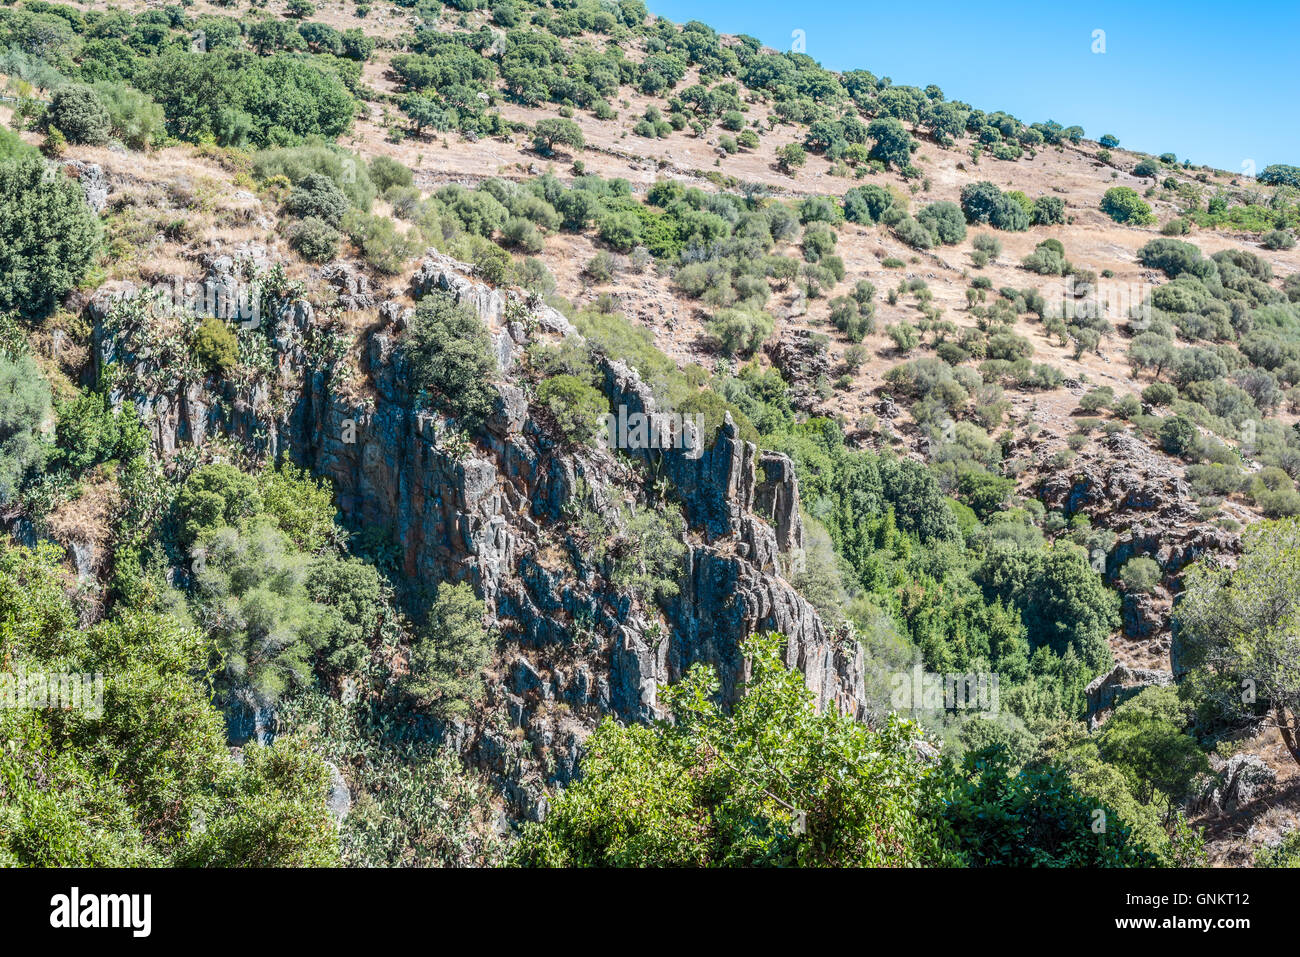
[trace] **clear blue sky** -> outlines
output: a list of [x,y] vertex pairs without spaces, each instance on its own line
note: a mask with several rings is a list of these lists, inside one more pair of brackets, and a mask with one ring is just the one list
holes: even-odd
[[[1300,163],[1300,5],[1293,0],[1264,0],[1248,4],[1188,2],[983,2],[853,2],[846,0],[645,0],[651,11],[679,23],[696,18],[724,33],[746,33],[777,49],[790,50],[793,30],[804,30],[807,54],[835,71],[862,68],[906,85],[938,84],[947,96],[987,111],[1004,110],[1027,122],[1055,119],[1065,125],[1081,124],[1090,140],[1111,132],[1127,147],[1153,153],[1174,152],[1181,158],[1239,173],[1249,159],[1257,171],[1271,163]],[[1105,53],[1092,53],[1095,30],[1105,30]]]

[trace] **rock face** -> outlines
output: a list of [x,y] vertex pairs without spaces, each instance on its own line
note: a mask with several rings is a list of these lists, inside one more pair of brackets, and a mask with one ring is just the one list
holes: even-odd
[[1256,754],[1238,753],[1229,758],[1212,780],[1201,802],[1203,807],[1215,813],[1230,814],[1250,803],[1263,794],[1276,780],[1278,774]]
[[792,406],[802,411],[813,412],[821,403],[821,397],[818,393],[819,385],[830,382],[831,362],[828,352],[826,337],[810,330],[797,328],[785,331],[781,336],[765,347],[770,359],[790,385]]
[[[405,313],[397,301],[379,304],[385,325],[366,334],[364,356],[372,397],[358,404],[336,394],[333,364],[312,359],[313,309],[301,299],[281,304],[266,330],[275,351],[276,379],[241,392],[207,382],[180,383],[171,393],[128,396],[152,417],[155,442],[164,453],[222,432],[264,442],[269,454],[284,453],[334,482],[341,511],[352,526],[385,531],[400,550],[402,572],[409,583],[472,582],[512,652],[475,717],[428,729],[487,772],[517,811],[535,819],[545,813],[547,786],[566,783],[575,772],[583,740],[604,713],[635,721],[660,716],[657,689],[699,661],[716,667],[727,700],[739,694],[750,667],[739,651],[742,639],[760,629],[786,635],[786,660],[802,670],[819,703],[858,715],[863,709],[863,659],[856,642],[829,633],[811,606],[777,573],[777,555],[795,556],[802,543],[798,486],[791,461],[741,440],[729,419],[710,449],[648,448],[627,453],[669,480],[688,526],[680,592],[660,610],[613,592],[598,570],[583,566],[582,549],[567,528],[567,508],[580,486],[590,491],[590,504],[611,524],[620,520],[617,506],[639,480],[633,466],[603,449],[564,449],[532,415],[526,395],[512,384],[519,354],[531,335],[577,335],[561,313],[468,278],[468,267],[440,256],[425,260],[411,283],[417,297],[439,289],[474,307],[489,327],[502,375],[497,411],[466,454],[447,441],[451,423],[414,401],[398,339]],[[655,398],[635,373],[620,362],[602,362],[612,407],[653,413]],[[113,357],[116,344],[103,323],[109,300],[93,301],[97,362]]]
[[95,213],[102,213],[106,206],[110,190],[108,179],[101,166],[76,159],[62,160],[65,171],[80,183],[87,203]]
[[1104,439],[1105,451],[1084,452],[1069,470],[1048,470],[1039,484],[1039,495],[1047,508],[1063,510],[1068,516],[1083,511],[1095,527],[1107,527],[1117,534],[1110,551],[1092,557],[1110,581],[1116,583],[1120,571],[1131,558],[1142,555],[1152,558],[1161,568],[1164,585],[1152,595],[1126,594],[1122,609],[1125,634],[1164,654],[1171,642],[1169,619],[1170,594],[1177,594],[1183,569],[1205,554],[1228,560],[1240,549],[1239,536],[1200,519],[1196,501],[1177,467],[1134,435],[1121,432]]
[[1150,669],[1134,668],[1119,663],[1111,671],[1091,682],[1085,690],[1087,701],[1089,726],[1095,729],[1110,710],[1148,687],[1170,685],[1174,680],[1171,672]]
[[335,764],[325,762],[330,775],[330,784],[326,802],[327,809],[339,824],[346,818],[351,809],[352,801],[351,793],[341,772]]

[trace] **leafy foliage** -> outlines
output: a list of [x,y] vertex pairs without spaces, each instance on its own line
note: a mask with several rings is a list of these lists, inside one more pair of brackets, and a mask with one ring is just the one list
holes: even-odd
[[82,278],[99,248],[100,232],[99,222],[86,203],[80,187],[61,173],[47,174],[45,163],[39,157],[30,156],[0,162],[0,313],[15,311],[28,318],[38,318],[49,312]]

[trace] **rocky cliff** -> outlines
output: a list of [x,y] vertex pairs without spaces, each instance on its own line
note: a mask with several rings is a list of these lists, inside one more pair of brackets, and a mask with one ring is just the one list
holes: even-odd
[[[378,302],[379,321],[361,336],[366,398],[345,398],[338,386],[339,362],[317,347],[321,325],[312,302],[291,296],[276,301],[263,328],[274,356],[271,375],[241,385],[205,378],[134,376],[115,398],[138,404],[163,455],[222,433],[259,446],[269,455],[284,454],[333,481],[346,523],[387,536],[400,556],[400,576],[413,603],[440,581],[469,581],[483,598],[502,638],[486,699],[472,719],[431,728],[489,774],[516,810],[535,819],[545,812],[547,789],[573,777],[583,740],[603,714],[631,721],[659,717],[658,689],[698,661],[716,667],[725,699],[739,695],[748,670],[739,643],[756,630],[774,630],[786,635],[786,659],[803,671],[820,705],[862,714],[864,661],[851,636],[830,634],[810,605],[781,577],[779,556],[796,563],[802,543],[798,486],[791,461],[741,440],[730,419],[704,454],[677,447],[620,452],[562,445],[531,406],[519,376],[522,351],[531,340],[578,335],[560,312],[470,278],[469,266],[432,254],[411,280],[413,300],[438,289],[475,308],[491,332],[499,374],[497,413],[467,447],[451,442],[452,422],[422,405],[410,386],[399,341],[411,308],[398,298]],[[567,517],[578,490],[611,526],[622,520],[624,501],[655,507],[644,495],[645,474],[664,476],[685,519],[685,555],[678,594],[659,606],[612,589],[600,567],[590,567]],[[110,361],[156,371],[162,357],[137,354],[138,342],[111,320],[114,301],[131,290],[104,291],[90,303],[95,332],[94,375]],[[600,358],[607,395],[616,410],[655,412],[653,393],[626,364]],[[339,288],[342,308],[364,308],[375,301],[345,267],[334,267],[326,278]],[[237,260],[223,257],[211,263],[207,282],[217,286],[239,282]]]

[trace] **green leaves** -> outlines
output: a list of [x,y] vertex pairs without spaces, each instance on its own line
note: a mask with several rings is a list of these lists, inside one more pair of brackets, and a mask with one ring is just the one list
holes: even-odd
[[492,412],[497,393],[491,381],[495,372],[495,364],[490,353],[490,340],[486,327],[468,307],[458,304],[446,293],[436,292],[424,297],[416,308],[405,345],[412,371],[413,385],[433,392],[440,403],[469,430],[481,427]]
[[0,163],[0,314],[13,310],[30,320],[40,318],[53,309],[82,278],[100,246],[100,222],[85,201],[81,188],[56,168],[48,168],[40,156],[29,156]]
[[457,584],[445,583],[439,588],[438,595],[425,626],[411,646],[408,674],[402,679],[402,689],[419,703],[444,718],[465,716],[483,692],[482,669],[489,663],[495,638],[482,624],[486,606],[476,597],[471,585],[462,582]]
[[1053,767],[1031,766],[1011,774],[1005,750],[998,748],[969,752],[958,765],[948,760],[930,781],[928,796],[940,818],[941,847],[965,866],[1071,867],[1149,866],[1158,863],[1157,857],[1135,841],[1130,830],[1113,810],[1080,793],[1063,770]]
[[932,858],[933,847],[919,807],[919,784],[923,768],[913,748],[916,733],[910,724],[891,718],[877,731],[834,711],[818,713],[800,672],[784,663],[780,635],[754,636],[745,647],[753,666],[746,694],[726,713],[717,704],[718,679],[710,668],[696,665],[678,684],[663,691],[665,705],[675,720],[651,727],[622,727],[607,719],[588,741],[583,777],[558,798],[544,824],[531,826],[517,850],[516,861],[535,866],[878,866],[916,864]]

